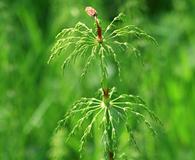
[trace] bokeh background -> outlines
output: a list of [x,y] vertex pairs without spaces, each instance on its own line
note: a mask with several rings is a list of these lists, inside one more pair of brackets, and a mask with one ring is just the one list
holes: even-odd
[[[164,124],[163,129],[159,129],[159,136],[155,139],[142,125],[134,127],[138,143],[141,149],[141,153],[137,153],[135,149],[126,147],[123,151],[127,152],[133,159],[154,160],[195,160],[195,0],[83,0],[1,0],[0,3],[0,160],[75,160],[79,159],[78,145],[79,145],[79,137],[75,136],[67,145],[64,141],[66,135],[69,130],[63,130],[54,135],[54,131],[58,120],[60,120],[73,102],[83,96],[93,96],[99,87],[99,78],[95,68],[91,68],[90,72],[84,80],[80,82],[80,64],[75,64],[68,68],[63,76],[60,66],[63,58],[59,58],[50,65],[46,64],[50,54],[50,50],[55,40],[55,35],[62,29],[66,27],[71,27],[79,21],[87,23],[91,20],[84,11],[85,7],[90,5],[96,8],[101,18],[103,24],[108,24],[120,11],[126,14],[126,23],[136,25],[143,29],[156,38],[159,44],[158,48],[150,43],[137,42],[140,47],[142,58],[144,65],[132,53],[128,56],[120,55],[120,59],[122,63],[122,82],[118,81],[117,74],[114,70],[112,73],[111,83],[117,87],[119,92],[136,94],[144,98],[151,108],[160,118]],[[86,160],[97,159],[95,146],[92,138],[88,144]]]

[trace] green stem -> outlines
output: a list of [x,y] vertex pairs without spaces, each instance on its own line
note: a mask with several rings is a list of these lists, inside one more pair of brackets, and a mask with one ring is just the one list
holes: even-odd
[[[103,101],[106,107],[106,128],[107,136],[106,157],[108,157],[108,160],[114,160],[113,142],[112,137],[112,131],[111,118],[109,113],[110,107],[110,98],[109,94],[108,79],[107,71],[106,66],[104,60],[104,56],[103,52],[100,52],[100,57],[102,76],[101,86],[102,88],[103,94],[102,99],[103,97]],[[102,40],[102,36],[101,25],[100,27],[99,22],[96,16],[95,15],[95,19],[97,27],[97,31],[98,41],[100,45],[100,51],[102,46],[101,46],[103,42]]]
[[107,145],[107,151],[108,159],[110,160],[114,160],[114,154],[113,149],[112,145],[113,147],[112,134],[112,128],[110,120],[110,117],[108,111],[109,113],[109,109],[107,109],[106,112],[106,124],[107,122],[106,127],[107,134],[108,138],[107,136],[108,140]]
[[[110,107],[110,98],[109,93],[108,80],[107,75],[106,68],[104,64],[103,58],[101,57],[100,56],[101,62],[102,78],[101,85],[103,93],[103,101],[106,107],[106,126],[107,138],[108,142],[107,140],[106,152],[108,159],[109,160],[114,160],[113,144],[112,137],[112,129],[111,122],[110,118],[111,118],[109,113]],[[104,55],[99,55],[102,56]]]
[[106,154],[108,158],[108,160],[114,160],[113,142],[112,137],[112,128],[111,121],[110,117],[111,119],[109,112],[110,103],[109,90],[108,88],[102,88],[103,92],[103,99],[104,103],[106,106],[106,125],[107,139]]

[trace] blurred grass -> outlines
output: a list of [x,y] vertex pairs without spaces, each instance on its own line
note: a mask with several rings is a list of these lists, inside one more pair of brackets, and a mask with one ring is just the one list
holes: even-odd
[[[89,76],[83,81],[79,81],[80,70],[79,64],[73,66],[66,70],[64,76],[60,68],[60,60],[56,61],[50,65],[46,64],[55,35],[64,27],[71,27],[78,21],[85,22],[92,26],[83,10],[86,6],[91,5],[97,8],[99,15],[107,23],[121,11],[125,12],[128,20],[124,23],[132,24],[136,24],[154,36],[159,44],[159,48],[147,43],[138,42],[143,57],[144,65],[131,53],[127,59],[127,56],[120,55],[122,62],[122,82],[117,81],[117,73],[113,72],[111,84],[118,86],[119,92],[124,92],[137,94],[145,98],[148,103],[161,119],[164,124],[164,129],[156,140],[142,126],[134,126],[137,135],[138,143],[142,150],[141,155],[137,153],[133,147],[129,148],[125,146],[126,138],[125,134],[121,141],[121,148],[131,155],[133,159],[184,160],[191,160],[195,159],[195,145],[194,140],[195,130],[194,126],[195,116],[195,84],[195,29],[194,31],[195,4],[194,0],[173,0],[169,1],[141,0],[105,1],[101,0],[92,2],[88,0],[81,1],[71,0],[44,0],[40,1],[36,0],[18,0],[14,1],[10,0],[5,0],[0,2],[0,159],[5,160],[21,160],[26,159],[31,160],[56,159],[60,160],[64,159],[73,160],[80,158],[77,149],[79,141],[79,137],[75,136],[73,140],[67,145],[64,144],[64,135],[69,131],[63,131],[57,134],[53,133],[58,120],[61,119],[65,112],[74,101],[82,96],[89,96],[94,95],[100,84],[93,71],[98,69],[97,66],[91,70]],[[88,156],[84,159],[98,159],[98,153],[93,146],[97,145],[97,138],[95,141],[91,140],[87,146]]]

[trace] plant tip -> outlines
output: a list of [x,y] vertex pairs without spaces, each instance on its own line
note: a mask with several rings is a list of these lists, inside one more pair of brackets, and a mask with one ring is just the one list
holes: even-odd
[[96,17],[97,15],[97,11],[92,7],[89,6],[85,8],[86,13],[90,16],[92,17]]

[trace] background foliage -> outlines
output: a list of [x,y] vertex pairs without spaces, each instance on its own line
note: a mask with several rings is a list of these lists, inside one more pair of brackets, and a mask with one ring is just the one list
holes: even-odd
[[[79,159],[78,146],[80,137],[76,136],[66,145],[63,138],[67,135],[68,130],[63,130],[55,134],[53,132],[58,120],[62,118],[64,114],[73,102],[83,96],[93,96],[99,87],[99,80],[95,71],[98,67],[91,68],[88,76],[83,81],[79,81],[81,68],[79,63],[68,68],[63,75],[60,67],[61,63],[60,58],[51,65],[47,65],[47,61],[50,54],[50,49],[54,42],[55,35],[63,28],[73,26],[77,21],[81,21],[91,25],[89,17],[84,13],[84,7],[90,5],[96,8],[100,16],[106,24],[121,11],[127,15],[127,19],[125,23],[137,25],[155,37],[159,43],[159,47],[156,47],[151,44],[146,44],[141,41],[138,42],[143,58],[144,66],[133,54],[125,55],[119,55],[122,62],[122,77],[123,81],[119,83],[115,70],[111,68],[112,73],[111,80],[113,85],[119,86],[119,92],[136,94],[144,98],[151,108],[160,117],[164,124],[164,131],[160,132],[159,137],[154,139],[142,124],[134,126],[141,153],[138,153],[134,147],[127,147],[125,134],[121,140],[121,148],[132,156],[132,159],[157,160],[191,160],[195,159],[195,145],[194,141],[195,129],[194,125],[195,117],[195,84],[195,29],[194,31],[195,4],[195,0],[117,0],[96,0],[92,1],[86,0],[81,1],[73,0],[4,0],[0,2],[0,159],[5,160],[41,160],[46,159],[53,160],[55,159],[60,160],[65,159],[72,160]],[[88,156],[83,159],[98,159],[101,150],[101,146],[98,141],[91,139],[86,148]]]

